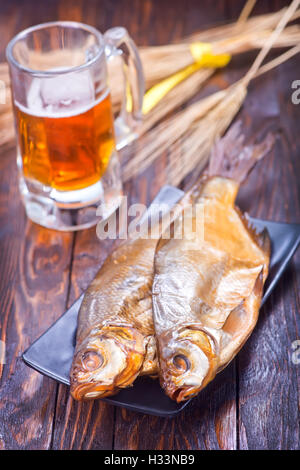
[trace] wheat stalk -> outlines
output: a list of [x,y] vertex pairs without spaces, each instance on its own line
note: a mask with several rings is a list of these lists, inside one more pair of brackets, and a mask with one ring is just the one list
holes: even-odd
[[[217,54],[225,53],[238,54],[254,48],[259,48],[263,46],[266,37],[275,26],[286,10],[286,7],[278,12],[254,17],[247,20],[242,29],[237,29],[237,23],[235,22],[228,25],[224,25],[196,34],[185,39],[184,42],[162,46],[145,47],[139,49],[142,60],[145,73],[147,89],[155,83],[187,66],[192,64],[195,60],[191,52],[191,44],[199,42],[211,43],[213,48],[213,52]],[[295,20],[300,17],[300,11],[293,14],[289,21]],[[280,41],[272,47],[282,47]],[[288,46],[296,45],[296,41]],[[288,27],[284,33],[288,34]],[[299,27],[297,29],[299,33]]]
[[[176,186],[195,168],[198,174],[205,166],[208,160],[211,149],[215,141],[223,134],[230,124],[242,105],[247,93],[246,87],[242,84],[236,84],[226,90],[226,95],[208,114],[201,119],[196,121],[191,128],[187,138],[180,142],[175,142],[175,146],[180,145],[184,156],[184,160],[183,164],[179,164],[172,158],[166,170],[167,178],[167,182]],[[173,145],[169,151],[172,155]]]
[[[191,51],[191,44],[200,42],[195,40],[191,43],[184,43],[144,48],[139,49],[143,65],[146,85],[147,90],[160,81],[169,76],[178,72],[183,69],[192,65],[195,61]],[[279,17],[274,15],[269,23],[267,28],[264,27],[265,22],[258,21],[254,31],[252,27],[248,29],[246,24],[242,32],[238,33],[236,29],[232,28],[232,35],[223,34],[222,40],[215,41],[211,41],[213,54],[221,54],[228,53],[232,55],[240,54],[255,49],[261,49],[270,35],[274,24],[274,19]],[[119,79],[118,66],[117,62],[111,62],[109,76],[110,74],[110,85],[112,92],[112,100],[114,111],[118,111],[122,98],[123,89]],[[274,42],[273,47],[290,47],[299,43],[300,35],[300,28],[297,24],[285,29],[284,34]],[[300,11],[293,15],[293,19],[300,17]],[[144,119],[147,120],[147,114]]]
[[[210,155],[211,149],[217,139],[222,136],[236,115],[242,105],[247,93],[247,89],[243,83],[239,83],[234,85],[222,103],[210,112],[208,116],[192,125],[188,135],[183,136],[180,141],[176,141],[170,148],[171,160],[166,169],[166,182],[169,184],[178,185],[192,170],[197,169],[196,175],[200,173],[206,165]],[[257,77],[271,70],[296,55],[300,53],[300,45],[298,45],[259,68],[253,77]],[[181,156],[178,156],[178,150],[177,146],[181,148]]]
[[[208,79],[212,76],[215,70],[211,68],[202,68],[191,75],[175,87],[171,89],[167,95],[148,113],[144,117],[143,123],[139,131],[139,135],[142,135],[157,123],[163,119],[166,115],[175,110],[197,93]],[[231,53],[244,52],[249,50],[263,47],[272,31],[264,31],[259,35],[249,38],[244,37],[236,40],[229,46],[220,50],[221,54],[226,51]],[[287,30],[275,43],[272,47],[290,47],[300,42],[300,30],[299,26],[290,26]]]
[[[270,36],[271,30],[288,9],[286,8],[274,13],[262,15],[247,19],[247,15],[253,6],[253,2],[249,0],[246,5],[237,22],[216,27],[189,37],[180,43],[163,46],[141,48],[140,51],[145,71],[146,83],[147,88],[169,75],[189,66],[195,61],[191,51],[191,43],[201,41],[211,41],[214,53],[218,54],[223,53],[238,54],[253,49],[262,47]],[[172,111],[178,108],[200,90],[202,86],[215,71],[211,67],[197,70],[174,88],[170,89],[167,95],[145,116],[144,121],[140,129],[140,135],[145,133]],[[9,91],[9,78],[7,64],[0,64],[0,79],[6,84],[7,92],[7,98],[6,103],[0,105],[0,123],[1,127],[0,138],[0,144],[12,143],[14,134],[10,92]],[[122,98],[122,87],[119,77],[118,63],[111,61],[110,72],[113,105],[115,112],[119,109]],[[287,28],[273,43],[273,47],[289,47],[300,42],[300,28],[296,24]],[[290,16],[289,21],[300,17],[300,11],[296,11]],[[238,28],[241,21],[243,26]]]
[[186,175],[195,168],[199,171],[206,165],[210,150],[215,140],[223,134],[240,108],[246,96],[248,83],[256,76],[278,65],[299,52],[299,45],[264,66],[261,67],[262,62],[273,45],[280,35],[299,4],[300,0],[294,0],[286,10],[253,63],[249,70],[243,78],[227,89],[216,93],[191,105],[187,108],[166,121],[148,133],[142,149],[133,156],[126,164],[123,172],[125,181],[143,171],[165,151],[168,150],[170,154],[175,156],[166,168],[167,181],[177,186]]

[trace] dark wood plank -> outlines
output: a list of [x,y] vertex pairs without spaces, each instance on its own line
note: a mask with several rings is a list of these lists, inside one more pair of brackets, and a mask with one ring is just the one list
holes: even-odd
[[[0,252],[1,262],[0,328],[2,340],[6,341],[6,364],[1,368],[0,409],[0,447],[8,449],[24,448],[31,449],[48,449],[51,442],[57,384],[25,366],[21,358],[22,352],[64,312],[66,306],[69,272],[71,261],[72,234],[60,233],[44,229],[26,220],[24,210],[19,196],[15,158],[15,150],[8,150],[4,148],[1,152],[0,164],[1,168],[0,176],[1,228],[0,238],[1,248]],[[29,4],[26,13],[11,3],[3,5],[5,15],[1,15],[1,30],[5,32],[2,36],[1,49],[2,58],[6,43],[15,33],[37,21],[33,6]],[[42,11],[46,16],[51,10],[49,6]]]
[[[124,449],[128,448],[135,449],[141,448],[146,449],[168,449],[172,448],[183,449],[195,448],[200,449],[234,449],[239,444],[235,426],[238,410],[236,406],[236,375],[238,371],[234,363],[225,371],[196,399],[189,406],[179,417],[172,421],[144,416],[137,417],[134,413],[123,410],[117,410],[115,445],[115,449]],[[239,117],[243,118],[248,129],[247,134],[259,137],[268,127],[274,131],[276,127],[276,118],[278,119],[279,109],[273,101],[277,91],[274,87],[266,93],[269,84],[264,82],[265,87],[257,98],[253,86],[250,91],[249,96]],[[255,213],[255,203],[253,204],[252,190],[257,192],[259,183],[261,184],[260,199],[264,202],[264,194],[261,194],[264,188],[262,179],[256,180],[261,169],[258,167],[247,187],[247,197],[243,196],[243,191],[240,198],[242,203],[251,213]],[[218,74],[224,77],[223,84],[227,82],[233,82],[246,72],[255,54],[250,54],[245,58],[235,60],[229,72]],[[258,120],[256,112],[259,108],[262,119]],[[297,397],[293,396],[293,407],[297,402]],[[252,423],[253,428],[257,427],[257,423]],[[124,433],[125,429],[129,427],[129,432]],[[216,81],[216,77],[211,81]]]
[[[278,288],[261,313],[257,328],[236,361],[224,371],[176,418],[171,420],[147,416],[115,408],[100,401],[88,404],[79,404],[70,399],[68,387],[60,386],[27,368],[21,361],[20,353],[61,314],[86,287],[111,249],[111,243],[97,241],[94,228],[77,234],[60,234],[40,228],[26,221],[17,191],[14,152],[1,151],[0,164],[0,263],[1,271],[0,318],[1,338],[7,342],[7,364],[1,369],[0,408],[0,448],[39,448],[74,449],[112,448],[121,449],[218,449],[253,448],[299,448],[299,367],[291,363],[291,343],[299,337],[299,254],[295,257]],[[103,32],[111,26],[125,25],[139,45],[167,43],[171,40],[191,33],[206,25],[238,17],[243,1],[216,2],[191,0],[184,2],[163,0],[159,2],[134,0],[129,7],[128,1],[64,0],[37,3],[32,0],[1,3],[0,25],[2,33],[0,54],[3,61],[6,42],[18,31],[32,24],[58,19],[82,21],[95,26]],[[299,75],[298,57],[275,72],[259,79],[251,87],[241,114],[248,134],[259,137],[269,127],[280,136],[274,153],[258,166],[240,192],[239,205],[253,215],[282,221],[299,221],[299,144],[298,128],[300,107],[290,106],[290,82]],[[125,186],[130,202],[150,202],[164,182],[163,170],[168,156],[163,155],[161,161],[143,175]],[[247,69],[254,53],[234,60],[227,71],[216,74],[209,87],[215,88],[234,81]],[[278,9],[288,2],[257,2],[255,14]]]
[[[299,367],[291,362],[292,342],[299,338],[299,252],[294,258],[275,291],[260,313],[260,319],[252,336],[238,357],[239,383],[239,424],[240,446],[243,449],[299,449],[299,408],[297,404],[300,390]],[[300,107],[291,104],[291,84],[295,77],[295,71],[299,70],[298,57],[294,59],[263,79],[256,81],[252,88],[257,99],[263,100],[260,109],[262,114],[269,112],[275,115],[279,129],[279,137],[273,154],[260,164],[258,170],[250,178],[248,184],[253,194],[250,210],[253,215],[277,221],[300,222],[299,197],[299,162],[300,144],[299,129]],[[253,109],[252,120],[257,119],[258,109]]]
[[[58,395],[55,426],[52,448],[57,449],[112,449],[114,428],[114,407],[99,400],[94,402],[81,404],[71,398],[68,387],[60,385]],[[73,260],[71,275],[71,287],[68,305],[69,307],[92,280],[104,260],[111,249],[112,241],[101,242],[97,239],[95,227],[88,230],[77,233],[75,237]],[[83,8],[83,2],[67,2],[68,19],[76,21],[82,21],[95,26],[103,32],[110,27],[118,24],[114,24],[113,11],[109,6],[100,13],[99,6],[96,2],[91,2]],[[58,19],[62,20],[66,18],[65,4],[61,3],[58,12]]]
[[[227,400],[218,400],[219,394],[218,388],[213,390],[213,400],[210,393],[206,391],[190,405],[188,409],[182,413],[176,419],[172,420],[147,416],[119,409],[116,410],[116,419],[114,448],[119,449],[206,449],[215,448],[234,449],[236,445],[236,420],[235,391],[235,378],[232,367],[226,371],[227,380],[222,388]],[[162,21],[165,16],[163,10],[159,13],[155,23],[155,44],[159,44],[163,29],[165,36],[168,32],[168,41],[184,36],[195,30],[199,30],[204,21],[210,23],[223,17],[223,10],[212,11],[210,2],[206,2],[207,13],[205,17],[199,15],[193,15],[197,10],[195,3],[189,4],[190,8],[183,8],[177,5],[180,16],[180,21],[176,18],[173,24],[169,22],[163,27]],[[150,169],[146,172],[147,186],[151,188],[151,197],[144,199],[140,189],[139,179],[135,182],[131,182],[132,188],[138,188],[138,200],[149,203],[163,183],[165,177],[163,170],[165,162],[161,161],[155,164],[152,170]],[[182,25],[178,32],[174,26],[178,24]],[[195,16],[198,20],[195,25]],[[209,398],[209,407],[206,405]]]
[[235,383],[235,367],[233,363],[223,372],[180,413],[177,417],[169,419],[149,416],[128,411],[124,409],[117,409],[114,449],[139,449],[154,450],[171,449],[184,450],[201,449],[205,450],[214,449],[236,449],[236,406]]
[[2,151],[0,161],[1,208],[0,212],[1,226],[0,239],[1,243],[0,260],[1,271],[0,320],[1,339],[6,342],[6,364],[0,368],[0,423],[1,447],[9,449],[23,448],[32,449],[42,449],[50,446],[55,405],[56,383],[25,366],[21,358],[22,352],[65,310],[68,285],[68,280],[71,257],[71,245],[72,235],[67,233],[63,234],[41,228],[26,220],[18,192],[15,158],[15,150],[7,152]]
[[[111,449],[113,440],[114,412],[114,407],[99,400],[88,403],[79,403],[72,399],[69,392],[69,388],[60,384],[57,401],[55,426],[52,445],[54,449]],[[69,307],[87,287],[95,275],[111,248],[111,241],[107,241],[100,242],[96,235],[95,226],[93,228],[77,233],[75,239],[71,277],[71,290],[68,305]]]
[[[208,449],[212,448],[235,449],[237,444],[236,423],[236,416],[237,412],[236,403],[236,367],[234,363],[217,378],[215,382],[196,399],[192,403],[184,413],[174,420],[168,420],[146,416],[116,408],[114,445],[115,449],[161,449],[165,448],[190,449]],[[162,170],[164,165],[160,162],[142,178],[126,186],[130,193],[131,202],[143,201],[148,202],[152,199],[163,182]],[[127,23],[127,18],[125,14],[123,22],[134,35],[139,38],[139,43],[143,43],[143,35],[138,30],[132,29],[131,23]],[[233,71],[227,74],[227,79],[230,83],[241,75],[240,67],[235,73],[234,66]],[[94,252],[93,244],[88,240],[84,250],[85,254]],[[154,43],[160,43],[161,33],[158,26]],[[181,29],[181,33],[188,34],[192,28]],[[175,38],[171,30],[166,41]],[[244,65],[242,72],[248,68],[249,58]],[[79,283],[84,275],[83,271],[78,277]],[[89,421],[96,411],[92,411],[88,417]],[[168,30],[165,26],[163,35],[168,34]],[[89,442],[88,447],[93,448],[95,444]],[[156,10],[152,8],[152,17]],[[181,24],[185,23],[181,15]],[[159,25],[160,18],[155,19]],[[79,274],[82,266],[78,266]]]

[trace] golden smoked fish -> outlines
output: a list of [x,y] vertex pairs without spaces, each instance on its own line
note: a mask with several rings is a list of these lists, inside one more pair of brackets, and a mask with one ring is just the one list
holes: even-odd
[[[150,238],[136,237],[131,237],[116,248],[107,258],[86,292],[79,313],[75,352],[70,374],[71,394],[76,400],[84,400],[113,395],[123,388],[130,386],[139,374],[157,376],[157,360],[152,311],[152,288],[154,255],[157,242],[161,232],[160,225],[157,232],[158,236]],[[178,212],[182,206],[178,205]],[[175,218],[176,208],[173,212]]]
[[[138,375],[147,374],[153,376],[158,375],[158,368],[152,309],[152,287],[154,271],[154,258],[157,242],[155,238],[129,238],[108,256],[98,273],[86,292],[79,313],[75,352],[70,374],[71,390],[72,396],[78,400],[85,400],[112,395],[116,393],[122,388],[130,386]],[[172,217],[179,213],[195,199],[199,184],[184,196],[173,212]],[[239,336],[242,328],[237,328],[234,341],[239,342]],[[228,330],[233,331],[233,326],[228,322],[227,326]],[[223,353],[230,354],[231,348]],[[239,324],[235,321],[234,326]]]
[[119,246],[106,260],[85,294],[79,313],[75,353],[70,375],[71,383],[71,393],[74,398],[80,400],[97,398],[115,394],[119,389],[130,386],[143,367],[146,374],[156,371],[155,358],[155,343],[153,332],[151,291],[153,275],[153,259],[157,240],[133,239]]
[[245,147],[238,122],[217,145],[211,157],[208,175],[204,176],[191,193],[192,211],[185,208],[172,225],[172,238],[162,237],[157,245],[154,264],[153,297],[153,310],[155,331],[158,348],[160,382],[167,395],[178,402],[191,398],[207,385],[234,357],[250,335],[257,321],[264,283],[268,273],[270,253],[270,242],[267,232],[258,235],[251,227],[247,219],[234,205],[240,183],[246,176],[253,165],[269,151],[274,141],[270,135],[260,145]]

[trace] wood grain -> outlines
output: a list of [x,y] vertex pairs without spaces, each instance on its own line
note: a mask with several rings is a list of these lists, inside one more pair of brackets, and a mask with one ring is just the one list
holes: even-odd
[[[114,424],[114,407],[99,400],[94,402],[81,404],[72,399],[69,393],[69,388],[60,384],[56,409],[56,420],[53,438],[53,449],[107,449],[112,448]],[[76,233],[73,254],[73,261],[70,279],[72,287],[68,301],[68,307],[70,307],[74,301],[88,285],[92,280],[111,248],[111,241],[104,242],[100,242],[96,236],[95,227],[88,230]]]
[[56,389],[56,383],[27,368],[21,358],[21,353],[47,328],[62,314],[65,308],[68,288],[68,278],[71,259],[71,234],[62,234],[41,228],[26,220],[23,208],[19,199],[15,163],[15,151],[2,155],[0,176],[2,192],[1,203],[1,275],[0,318],[1,338],[6,344],[6,363],[1,369],[0,408],[0,440],[2,448],[46,448],[50,446],[52,430]]
[[[296,255],[278,286],[262,310],[258,324],[252,336],[238,357],[239,383],[239,409],[240,449],[299,449],[299,409],[296,398],[299,394],[300,385],[299,374],[299,366],[294,365],[291,360],[291,343],[299,337],[299,255]],[[294,59],[261,82],[255,84],[255,90],[258,100],[265,92],[266,87],[277,91],[276,96],[269,96],[261,110],[262,114],[272,112],[276,119],[280,133],[273,155],[260,165],[261,174],[258,178],[266,181],[267,190],[263,188],[263,181],[258,185],[257,194],[254,198],[257,205],[252,208],[253,215],[277,221],[300,222],[299,201],[299,178],[294,180],[293,175],[299,175],[299,157],[300,149],[299,126],[300,108],[291,103],[291,84],[294,79],[297,59]],[[256,109],[253,119],[258,115]],[[295,287],[298,291],[295,297]]]
[[[6,363],[0,370],[0,448],[11,449],[234,449],[299,449],[299,367],[291,363],[291,342],[299,338],[299,282],[300,254],[295,256],[279,285],[262,310],[257,327],[237,359],[174,419],[157,418],[116,408],[101,401],[79,404],[71,399],[68,388],[41,376],[24,365],[20,357],[25,348],[71,305],[87,286],[112,247],[111,241],[99,242],[93,229],[71,234],[62,234],[41,228],[26,220],[18,192],[14,150],[0,149],[0,337],[7,345]],[[258,164],[239,193],[238,204],[252,215],[277,221],[300,222],[299,182],[300,178],[300,143],[299,128],[300,106],[291,105],[291,80],[299,79],[299,57],[250,84],[247,100],[239,115],[249,138],[259,138],[269,130],[277,135],[276,147],[269,157]],[[103,32],[113,26],[124,25],[139,45],[163,44],[194,32],[204,26],[237,18],[244,2],[229,0],[216,2],[191,0],[132,1],[90,0],[56,0],[38,3],[32,0],[2,2],[0,9],[1,42],[0,59],[4,59],[5,44],[16,32],[33,24],[59,19],[81,21],[95,26]],[[167,151],[156,164],[137,179],[126,183],[125,190],[130,202],[150,202],[164,183],[164,169],[168,160]],[[256,54],[252,53],[234,59],[228,68],[215,75],[201,94],[205,95],[238,79],[248,68]],[[280,9],[286,1],[266,1],[256,3],[254,14]],[[121,158],[128,159],[140,142],[122,153]],[[188,177],[182,187],[187,187],[190,181]]]

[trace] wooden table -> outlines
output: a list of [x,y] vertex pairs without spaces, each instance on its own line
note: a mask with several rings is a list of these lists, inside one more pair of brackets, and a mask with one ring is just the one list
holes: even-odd
[[[27,220],[18,193],[14,148],[1,149],[0,166],[0,266],[1,272],[0,295],[0,319],[1,339],[6,342],[6,364],[0,370],[0,448],[9,449],[299,449],[299,380],[300,366],[292,363],[292,342],[299,338],[299,281],[300,253],[296,254],[273,294],[261,310],[259,322],[252,336],[238,356],[176,419],[164,419],[131,412],[98,401],[82,404],[71,399],[68,388],[40,375],[23,364],[21,353],[65,311],[88,285],[111,247],[110,243],[97,241],[95,228],[77,233],[59,233],[42,228]],[[291,103],[291,81],[300,78],[299,56],[251,83],[246,101],[240,114],[249,135],[258,137],[267,126],[278,135],[277,142],[271,154],[257,166],[240,192],[239,206],[254,216],[277,221],[300,222],[299,186],[300,174],[300,134],[299,129],[300,107]],[[104,31],[111,26],[124,25],[139,45],[163,44],[214,23],[237,18],[243,2],[231,1],[216,2],[191,0],[108,1],[76,0],[40,2],[26,0],[1,2],[0,11],[2,61],[7,41],[17,32],[31,25],[52,20],[79,20],[95,26]],[[149,203],[163,183],[163,157],[159,163],[135,180],[126,184],[125,191],[131,202],[139,201]],[[226,86],[246,71],[255,54],[248,54],[232,61],[231,65],[212,79],[206,91]],[[287,2],[261,2],[255,8],[255,13],[277,10]]]

